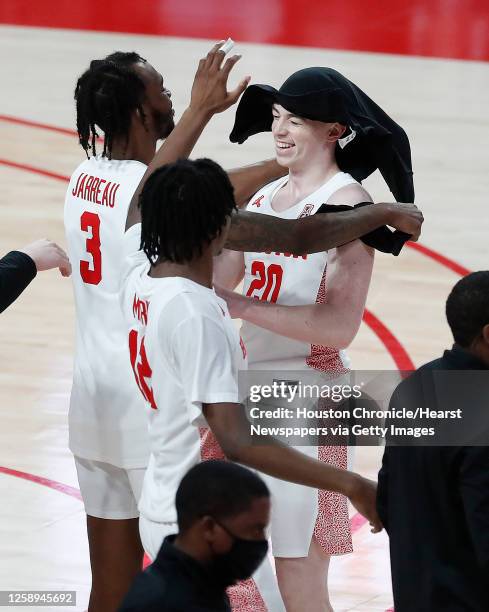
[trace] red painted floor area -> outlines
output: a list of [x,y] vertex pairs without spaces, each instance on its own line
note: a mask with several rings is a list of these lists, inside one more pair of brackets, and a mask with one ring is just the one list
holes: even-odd
[[147,0],[141,2],[130,0],[84,0],[78,3],[71,0],[3,0],[0,4],[0,23],[19,25],[122,32],[216,39],[231,37],[238,41],[292,45],[489,61],[489,0],[348,0],[310,0],[306,3],[301,0]]

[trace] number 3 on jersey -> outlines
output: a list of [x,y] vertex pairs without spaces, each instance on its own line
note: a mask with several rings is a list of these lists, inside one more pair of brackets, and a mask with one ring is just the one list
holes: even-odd
[[147,359],[143,335],[139,348],[138,345],[138,334],[136,330],[131,330],[129,334],[129,344],[130,360],[136,381],[137,384],[143,396],[153,409],[158,409],[154,399],[153,391],[146,381],[152,377],[152,370]]
[[80,221],[81,230],[85,232],[91,231],[91,237],[86,239],[86,251],[92,256],[93,268],[90,267],[90,262],[83,260],[80,261],[80,275],[84,282],[88,284],[98,285],[102,279],[102,259],[100,247],[101,246],[100,237],[100,219],[98,215],[91,212],[85,211],[82,215]]
[[246,294],[249,297],[253,297],[262,301],[276,302],[280,291],[283,275],[283,268],[278,264],[270,264],[267,268],[264,262],[260,261],[253,261],[251,267],[251,273],[255,277],[251,283]]

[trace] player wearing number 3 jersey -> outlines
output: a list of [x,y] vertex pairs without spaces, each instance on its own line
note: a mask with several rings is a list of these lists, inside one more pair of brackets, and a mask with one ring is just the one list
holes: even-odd
[[[115,53],[102,60],[94,60],[78,81],[76,91],[78,133],[87,158],[72,175],[65,199],[64,220],[70,259],[73,267],[73,283],[76,312],[76,343],[69,415],[69,444],[73,453],[86,513],[92,575],[92,586],[89,605],[90,612],[115,610],[141,566],[143,553],[139,538],[137,505],[149,454],[145,407],[134,381],[127,350],[127,335],[117,302],[122,262],[122,240],[129,203],[155,151],[157,139],[166,137],[173,129],[173,115],[169,92],[162,85],[161,76],[135,53]],[[103,154],[95,155],[96,125],[105,132]]]
[[[92,157],[82,163],[72,175],[66,198],[64,217],[70,257],[74,268],[73,283],[77,313],[76,322],[76,352],[69,418],[70,449],[78,457],[111,464],[125,469],[142,468],[147,465],[148,451],[145,420],[139,414],[143,408],[133,378],[126,351],[127,337],[118,315],[118,294],[120,274],[121,244],[129,202],[146,169],[146,164],[132,160],[110,160],[104,157]],[[113,196],[103,200],[103,190],[109,191]],[[105,513],[93,508],[86,508],[97,515]]]

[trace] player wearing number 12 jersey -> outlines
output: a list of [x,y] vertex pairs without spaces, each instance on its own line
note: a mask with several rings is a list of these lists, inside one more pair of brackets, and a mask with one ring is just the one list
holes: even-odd
[[[150,432],[151,457],[144,481],[140,505],[142,542],[153,557],[165,536],[177,528],[174,495],[180,479],[191,465],[202,459],[198,428],[208,426],[228,458],[274,476],[310,487],[345,492],[378,527],[375,515],[375,487],[357,475],[323,464],[269,438],[261,446],[253,441],[241,398],[237,375],[245,366],[246,349],[231,321],[224,302],[216,296],[212,288],[213,259],[220,251],[226,239],[234,206],[234,199],[229,181],[222,169],[210,160],[180,161],[157,170],[147,178],[141,196],[141,225],[135,215],[125,234],[126,264],[121,299],[134,349],[138,385],[151,409]],[[265,600],[273,595],[272,572],[260,568],[258,585]],[[254,589],[255,600],[235,609],[263,611],[263,600]],[[277,590],[269,610],[283,610]],[[188,232],[188,225],[192,219],[195,225],[193,232]],[[212,529],[221,529],[211,520]],[[144,254],[137,249],[141,243]]]

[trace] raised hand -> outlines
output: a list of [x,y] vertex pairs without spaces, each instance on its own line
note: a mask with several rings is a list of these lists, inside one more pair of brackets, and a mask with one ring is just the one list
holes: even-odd
[[201,59],[195,75],[191,94],[190,109],[206,112],[210,115],[222,112],[237,102],[249,83],[250,77],[245,77],[234,90],[228,92],[227,83],[230,72],[242,56],[234,55],[230,57],[223,63],[225,53],[219,50],[224,40],[214,45],[205,58]]

